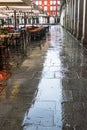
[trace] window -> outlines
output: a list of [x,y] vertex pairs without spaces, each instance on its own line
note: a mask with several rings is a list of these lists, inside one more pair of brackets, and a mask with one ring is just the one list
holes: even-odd
[[54,6],[53,10],[55,11],[56,10],[56,6]]
[[38,1],[39,3],[40,6],[42,3],[42,1]]
[[53,4],[56,4],[56,1],[53,1]]
[[59,0],[57,1],[58,5],[60,5],[60,1]]
[[44,6],[44,10],[47,11],[47,6]]
[[44,1],[44,5],[47,5],[47,1]]
[[36,5],[38,5],[38,1],[36,1]]
[[58,6],[58,10],[60,10],[60,6]]
[[53,1],[50,1],[51,6],[53,3]]
[[50,10],[52,11],[53,10],[53,6],[50,6]]

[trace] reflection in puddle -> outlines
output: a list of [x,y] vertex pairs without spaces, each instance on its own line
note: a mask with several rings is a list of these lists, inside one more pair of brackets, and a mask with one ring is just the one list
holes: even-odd
[[[6,89],[8,81],[8,80],[11,76],[14,71],[18,68],[18,70],[22,61],[26,55],[27,52],[26,47],[26,46],[22,44],[22,46],[10,46],[2,48],[4,47],[2,46],[0,46],[0,99],[6,98],[7,93],[6,95],[7,92],[8,94],[7,90],[8,92],[8,87],[6,91]],[[12,94],[14,90],[17,94],[17,88],[19,87],[13,87],[14,89],[12,90]]]
[[19,90],[19,85],[16,85],[11,88],[13,88],[10,95],[10,97],[13,101],[15,99],[17,94],[18,94]]
[[[47,42],[49,45],[49,47],[46,54],[41,77],[38,87],[38,90],[37,95],[34,100],[35,100],[35,102],[31,107],[25,114],[25,116],[23,122],[24,130],[58,130],[56,129],[61,130],[62,128],[62,115],[61,104],[62,96],[61,87],[61,80],[62,76],[61,67],[62,67],[60,57],[61,48],[60,45],[60,37],[59,39],[57,38],[61,35],[57,32],[56,34],[56,29],[57,28],[53,27],[48,37]],[[59,26],[57,30],[57,31],[60,30]],[[54,38],[51,38],[52,37]]]

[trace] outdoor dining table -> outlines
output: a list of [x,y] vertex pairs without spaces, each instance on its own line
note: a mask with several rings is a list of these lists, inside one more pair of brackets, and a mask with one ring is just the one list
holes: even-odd
[[30,28],[29,33],[32,41],[33,38],[33,40],[40,39],[41,38],[44,31],[44,27],[39,27],[31,30]]
[[15,32],[17,33],[12,33],[4,34],[0,34],[0,46],[3,45],[7,46],[9,44],[13,42],[15,41],[13,40],[17,40],[20,36],[20,32]]
[[7,41],[9,37],[9,35],[7,34],[0,34],[0,48],[2,45],[6,45]]

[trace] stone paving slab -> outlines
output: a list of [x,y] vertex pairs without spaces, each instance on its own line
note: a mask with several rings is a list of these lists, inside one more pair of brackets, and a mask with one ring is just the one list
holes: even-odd
[[42,108],[41,110],[41,108],[37,108],[37,110],[35,107],[34,109],[30,109],[28,114],[25,118],[23,125],[27,125],[25,124],[30,125],[38,125],[49,126],[53,126],[54,124],[54,113],[51,109],[50,111]]
[[39,100],[41,101],[36,101],[34,105],[36,109],[37,108],[42,108],[40,109],[44,108],[43,109],[55,111],[56,109],[56,101],[44,100]]
[[37,130],[38,127],[34,125],[30,125],[23,128],[25,129],[22,130]]
[[61,130],[61,127],[46,127],[40,126],[40,128],[39,126],[37,130]]
[[72,101],[73,101],[72,91],[70,90],[63,90],[62,95],[63,93],[63,102]]
[[29,125],[29,126],[24,127],[24,130],[61,130],[63,128],[59,127],[54,127],[56,126],[52,127],[48,127],[36,125],[37,126],[33,125]]

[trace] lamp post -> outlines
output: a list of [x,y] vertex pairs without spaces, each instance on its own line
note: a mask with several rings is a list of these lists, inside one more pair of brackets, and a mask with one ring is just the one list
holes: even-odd
[[9,28],[9,17],[7,17],[7,24]]
[[24,11],[24,27],[26,27],[26,13]]
[[16,31],[16,23],[17,25],[16,18],[16,10],[14,10],[14,27]]
[[32,23],[31,23],[33,26],[33,14],[32,10],[33,8],[33,4],[34,4],[32,0],[31,1],[31,17]]
[[0,18],[0,33],[1,31],[2,20]]

